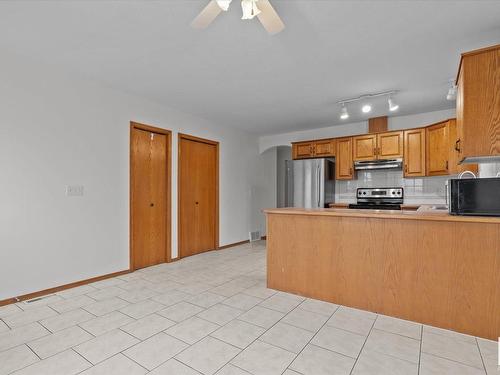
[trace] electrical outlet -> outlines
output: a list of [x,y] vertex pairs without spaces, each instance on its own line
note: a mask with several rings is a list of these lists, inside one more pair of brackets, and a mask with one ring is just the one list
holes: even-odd
[[84,186],[82,185],[67,185],[66,188],[66,196],[83,196],[84,194]]

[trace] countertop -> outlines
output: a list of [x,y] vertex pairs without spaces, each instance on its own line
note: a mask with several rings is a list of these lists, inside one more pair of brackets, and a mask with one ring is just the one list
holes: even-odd
[[500,217],[474,216],[461,216],[451,215],[446,211],[440,210],[422,209],[417,211],[413,210],[382,210],[360,209],[336,208],[313,209],[291,208],[278,208],[274,209],[266,209],[263,211],[267,214],[301,215],[316,216],[351,217],[374,218],[393,219],[416,220],[441,221],[458,222],[491,223],[500,224]]

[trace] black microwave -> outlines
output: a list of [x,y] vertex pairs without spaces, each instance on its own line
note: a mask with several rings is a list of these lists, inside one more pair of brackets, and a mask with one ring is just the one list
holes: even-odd
[[476,178],[474,179],[450,179],[448,183],[448,201],[450,214],[457,215],[497,216],[500,216],[500,178]]

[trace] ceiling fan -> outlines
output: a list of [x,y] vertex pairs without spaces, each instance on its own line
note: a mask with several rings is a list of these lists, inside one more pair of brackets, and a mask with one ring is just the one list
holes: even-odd
[[[252,19],[256,16],[269,34],[276,34],[282,31],[286,27],[268,0],[241,0],[241,5],[243,14],[242,19],[247,20]],[[192,22],[191,25],[193,28],[202,29],[208,27],[222,11],[227,11],[232,0],[211,0],[208,4]]]

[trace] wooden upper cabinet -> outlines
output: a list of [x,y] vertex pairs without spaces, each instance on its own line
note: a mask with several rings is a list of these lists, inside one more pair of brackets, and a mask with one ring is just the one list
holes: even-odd
[[377,134],[377,147],[376,154],[378,159],[390,159],[399,158],[403,157],[403,131],[397,131],[395,132],[391,132],[381,133]]
[[426,175],[426,152],[425,154],[426,144],[425,139],[426,131],[425,127],[420,129],[404,130],[404,167],[403,172],[405,177],[420,177]]
[[313,142],[302,142],[298,143],[293,143],[292,146],[292,155],[293,159],[295,159],[310,158],[314,156],[314,149]]
[[356,161],[371,160],[376,159],[377,135],[375,134],[366,134],[368,135],[357,136],[352,138],[353,148],[353,160]]
[[448,121],[441,122],[426,128],[426,162],[427,174],[428,176],[443,175],[449,174],[450,156],[450,151],[449,128]]
[[348,180],[353,179],[354,175],[353,166],[353,137],[348,137],[346,138],[338,138],[336,141],[336,161],[335,165],[336,173],[336,179],[341,180]]
[[457,96],[457,113],[458,137],[459,161],[466,157],[495,156],[500,156],[500,45],[462,54],[457,82],[458,87]]
[[316,141],[314,145],[314,153],[315,157],[331,157],[335,156],[336,152],[335,151],[335,140],[333,139],[327,139],[329,140],[324,140]]
[[319,157],[331,157],[335,156],[335,139],[327,139],[323,140],[302,142],[292,143],[292,155],[293,159],[299,159]]

